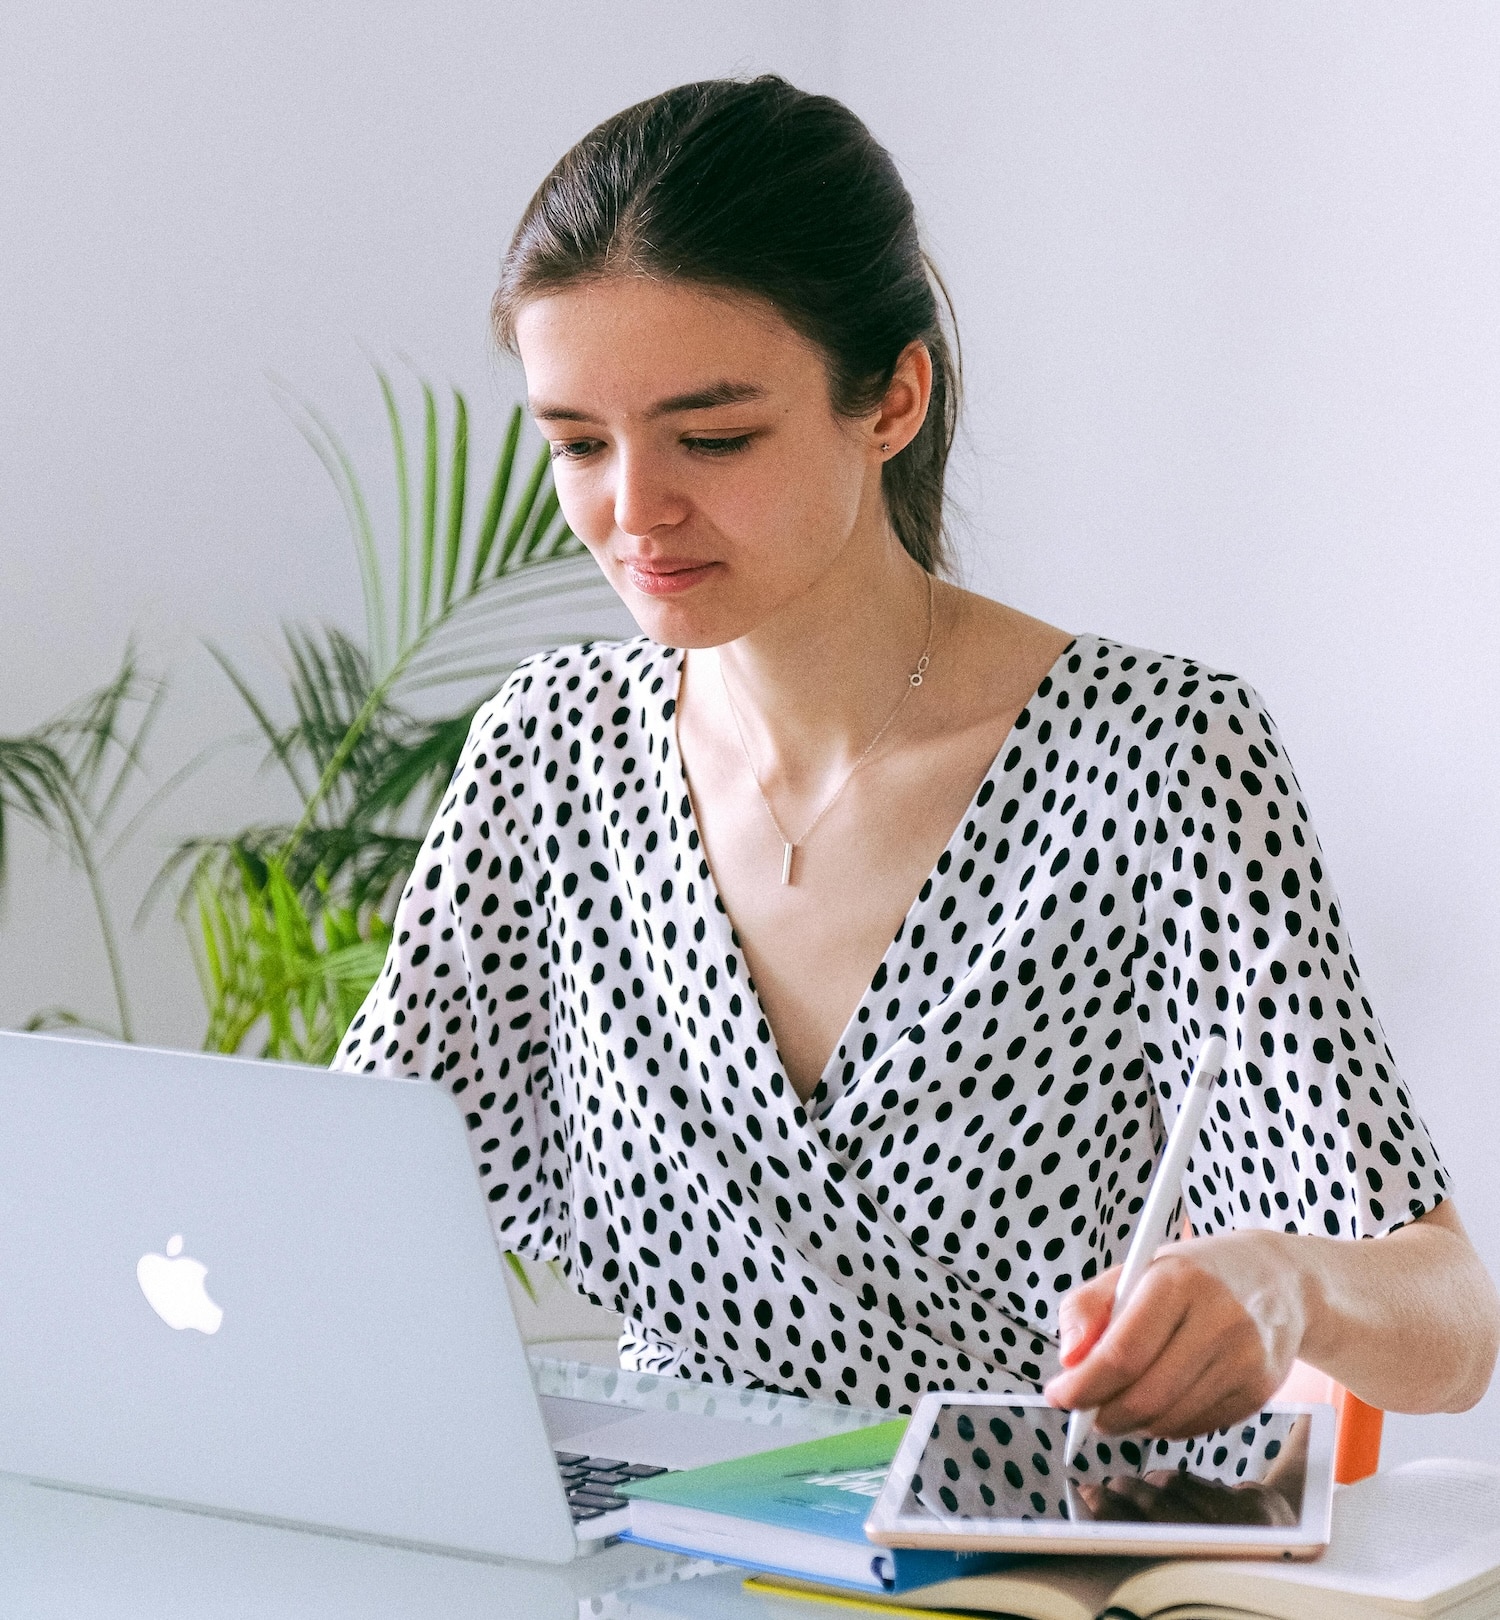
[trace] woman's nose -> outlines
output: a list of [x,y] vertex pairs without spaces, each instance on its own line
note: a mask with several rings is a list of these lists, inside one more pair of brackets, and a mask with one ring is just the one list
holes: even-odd
[[617,530],[625,535],[644,536],[664,526],[673,526],[681,521],[686,512],[687,504],[680,491],[675,489],[667,469],[649,453],[627,451],[618,455],[614,505],[614,519]]

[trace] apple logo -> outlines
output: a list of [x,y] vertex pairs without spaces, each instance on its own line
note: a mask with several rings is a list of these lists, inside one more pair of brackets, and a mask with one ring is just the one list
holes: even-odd
[[176,1331],[191,1328],[208,1335],[216,1333],[222,1323],[223,1311],[209,1296],[204,1285],[207,1268],[199,1261],[182,1255],[183,1237],[177,1233],[168,1240],[165,1254],[148,1253],[141,1257],[136,1268],[138,1283],[148,1303],[161,1319]]

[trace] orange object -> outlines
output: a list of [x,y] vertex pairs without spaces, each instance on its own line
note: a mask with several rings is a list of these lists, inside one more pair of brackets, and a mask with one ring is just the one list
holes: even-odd
[[1340,1484],[1354,1483],[1378,1472],[1384,1413],[1357,1398],[1326,1374],[1299,1361],[1277,1395],[1277,1399],[1288,1401],[1320,1402],[1332,1405],[1336,1412],[1335,1477]]
[[1378,1470],[1383,1428],[1383,1411],[1364,1402],[1341,1386],[1334,1385],[1334,1402],[1337,1415],[1335,1450],[1335,1478],[1339,1484],[1351,1484],[1375,1474]]

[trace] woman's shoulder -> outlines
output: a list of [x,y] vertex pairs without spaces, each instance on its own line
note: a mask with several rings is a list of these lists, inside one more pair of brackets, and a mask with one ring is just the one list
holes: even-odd
[[643,723],[647,717],[643,700],[659,696],[668,707],[674,700],[680,652],[641,636],[613,641],[589,641],[541,650],[520,662],[497,694],[478,710],[474,724],[475,731],[520,725],[532,736],[546,713],[562,716],[570,733],[602,723],[619,727]]
[[1230,738],[1274,740],[1274,727],[1259,692],[1247,679],[1192,657],[1153,650],[1092,633],[1076,634],[1038,686],[1026,709],[1026,722],[1081,738],[1093,720],[1092,737],[1103,745],[1115,745],[1118,738],[1152,756],[1175,751],[1171,744],[1191,739],[1202,753],[1209,742]]
[[1082,632],[1075,634],[1048,675],[1053,687],[1066,683],[1070,689],[1107,694],[1111,702],[1159,705],[1190,699],[1200,693],[1223,693],[1226,701],[1241,688],[1253,699],[1254,689],[1242,676],[1216,667],[1192,656],[1165,652],[1119,641],[1104,635]]

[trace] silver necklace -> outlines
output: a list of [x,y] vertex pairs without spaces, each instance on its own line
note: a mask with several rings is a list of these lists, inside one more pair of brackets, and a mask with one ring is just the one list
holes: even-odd
[[721,683],[743,754],[771,823],[783,845],[780,885],[789,886],[793,880],[793,863],[796,850],[804,844],[839,799],[850,781],[892,726],[913,692],[921,686],[929,664],[934,632],[933,575],[927,574],[927,639],[923,652],[910,676],[900,698],[886,719],[799,838],[788,838],[766,794],[746,741],[738,713],[730,693],[721,658],[717,658]]

